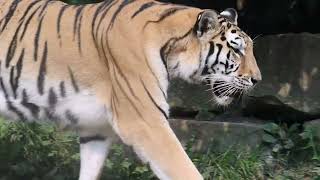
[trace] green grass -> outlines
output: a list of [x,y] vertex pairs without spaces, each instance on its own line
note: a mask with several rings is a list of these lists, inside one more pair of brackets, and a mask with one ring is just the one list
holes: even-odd
[[[76,180],[78,175],[80,159],[79,161],[78,138],[73,134],[60,132],[52,126],[44,124],[40,125],[36,124],[10,123],[6,123],[0,120],[0,180],[22,180],[20,179],[40,180],[44,179],[49,180]],[[190,147],[193,142],[191,140],[186,149],[193,161],[206,179],[230,180],[267,179],[308,179],[320,180],[320,169],[315,161],[307,160],[295,165],[291,165],[276,159],[271,165],[266,162],[265,150],[259,149],[252,150],[238,149],[231,147],[224,152],[216,152],[212,149],[201,153],[193,152]],[[140,179],[138,180],[156,179],[147,165],[142,164],[133,156],[127,156],[129,148],[119,145],[114,145],[109,157],[106,161],[102,179],[123,180]]]

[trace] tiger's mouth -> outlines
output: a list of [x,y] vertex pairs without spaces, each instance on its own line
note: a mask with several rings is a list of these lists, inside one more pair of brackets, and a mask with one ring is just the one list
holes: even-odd
[[215,82],[214,82],[212,86],[213,94],[218,97],[220,97],[224,96],[236,98],[237,97],[241,97],[242,95],[241,91],[239,90],[230,91],[229,94],[226,88],[228,87],[223,87],[223,84],[226,84],[222,81],[217,81]]
[[210,82],[213,98],[214,102],[218,105],[224,106],[228,106],[230,104],[236,99],[241,99],[241,97],[249,91],[252,86],[252,85],[249,84],[245,85],[244,84],[239,82],[239,80],[233,81],[215,80],[217,81],[211,80]]

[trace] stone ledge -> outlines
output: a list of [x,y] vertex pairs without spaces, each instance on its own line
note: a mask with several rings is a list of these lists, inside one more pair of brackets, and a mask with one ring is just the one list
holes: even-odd
[[[224,151],[233,146],[252,149],[256,147],[261,144],[263,131],[262,124],[248,123],[226,122],[214,122],[198,121],[190,120],[174,119],[170,119],[170,124],[180,141],[184,145],[189,141],[194,138],[193,149],[197,151],[205,151],[209,148],[213,148],[219,151]],[[245,120],[238,120],[241,121],[247,121]],[[214,145],[214,147],[211,146]]]

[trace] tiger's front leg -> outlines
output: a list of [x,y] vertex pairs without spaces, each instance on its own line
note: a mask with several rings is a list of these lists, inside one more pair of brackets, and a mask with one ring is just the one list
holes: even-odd
[[81,162],[80,175],[79,180],[95,180],[99,179],[100,176],[103,169],[104,163],[109,150],[112,143],[112,139],[111,137],[107,137],[95,135],[96,136],[86,136],[80,137],[80,152]]
[[118,129],[118,134],[126,145],[132,146],[134,150],[140,158],[144,162],[149,164],[152,170],[160,180],[202,180],[203,178],[192,162],[187,155],[182,146],[173,132],[165,118],[157,117],[159,118],[154,118],[150,121],[146,120],[132,118],[130,115],[131,118],[125,119],[119,119],[115,122]]

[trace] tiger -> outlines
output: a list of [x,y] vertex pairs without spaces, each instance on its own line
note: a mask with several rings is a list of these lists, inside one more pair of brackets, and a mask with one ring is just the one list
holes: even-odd
[[164,180],[198,180],[204,178],[188,156],[169,124],[168,86],[171,79],[178,78],[194,84],[201,83],[208,85],[211,90],[212,98],[218,105],[227,106],[235,99],[252,89],[262,76],[253,53],[253,40],[238,27],[238,15],[235,9],[227,9],[219,13],[210,9],[203,9],[149,0],[106,0],[100,3],[80,5],[72,5],[56,0],[6,0],[0,2],[0,114],[8,120],[26,122],[36,122],[47,121],[52,122],[63,130],[75,132],[79,136],[80,150],[80,161],[79,180],[95,180],[100,178],[105,159],[114,140],[118,138],[133,149],[142,162],[147,163],[158,178]]

